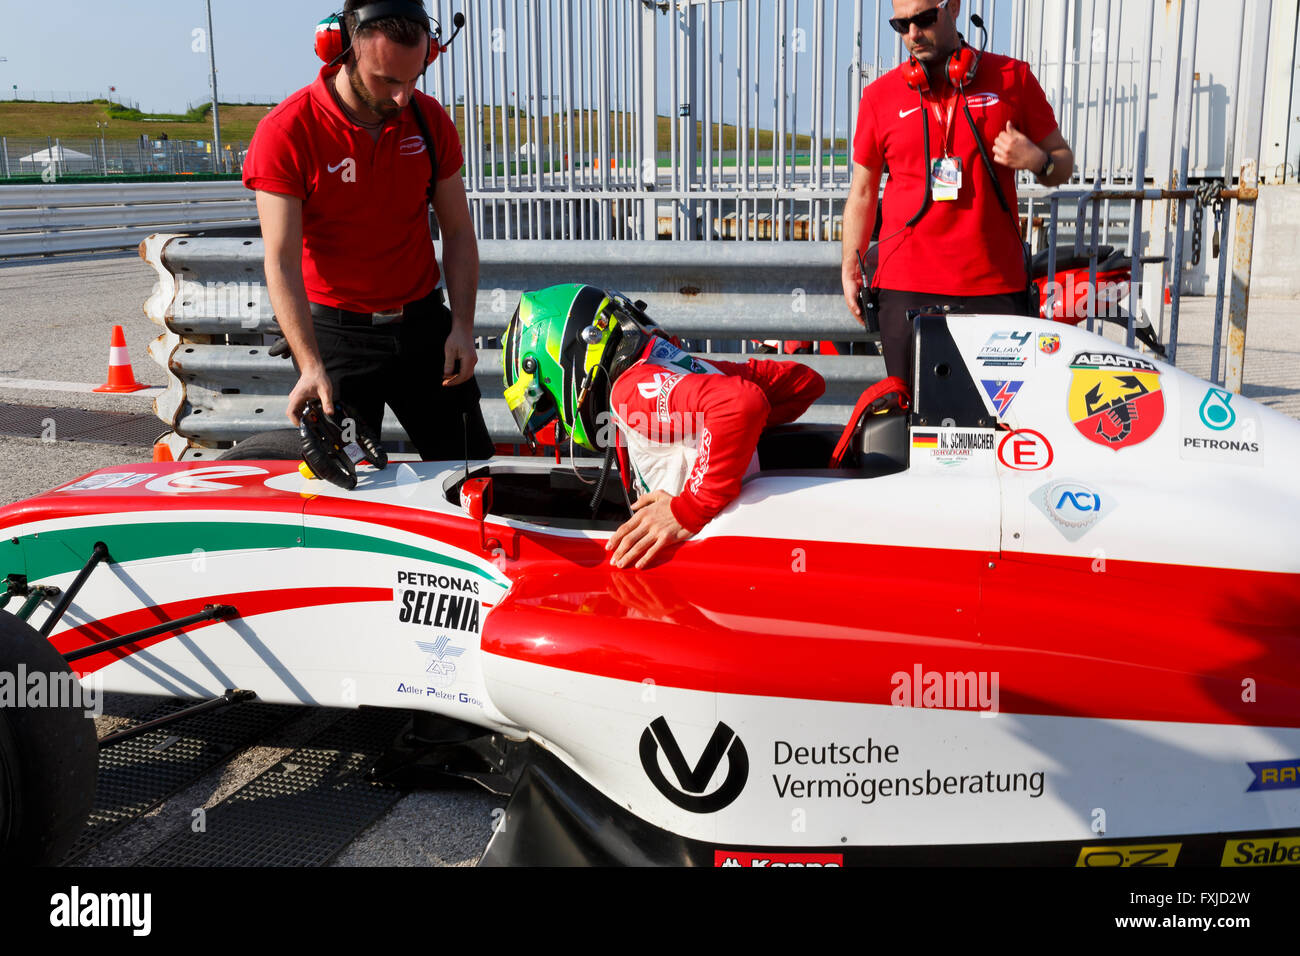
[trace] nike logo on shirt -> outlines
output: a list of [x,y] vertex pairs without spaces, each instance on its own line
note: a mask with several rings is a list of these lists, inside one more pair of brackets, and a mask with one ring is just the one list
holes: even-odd
[[332,174],[342,167],[343,165],[349,161],[349,159],[345,159],[337,164],[331,165],[327,165],[327,172]]
[[899,115],[900,120],[922,108],[920,107],[915,107],[908,110],[899,110]]

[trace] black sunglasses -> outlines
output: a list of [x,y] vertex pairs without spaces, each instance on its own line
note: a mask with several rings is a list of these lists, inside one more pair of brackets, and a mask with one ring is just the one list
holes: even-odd
[[949,0],[942,0],[937,6],[910,17],[892,18],[888,21],[891,27],[899,34],[906,35],[909,31],[910,25],[914,23],[918,28],[925,29],[933,25],[937,20],[938,12],[947,6]]

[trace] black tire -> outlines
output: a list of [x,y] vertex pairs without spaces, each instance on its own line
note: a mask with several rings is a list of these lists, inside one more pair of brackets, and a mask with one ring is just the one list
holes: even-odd
[[286,428],[259,433],[237,443],[232,448],[222,451],[216,460],[294,460],[302,458],[302,440],[297,429]]
[[[15,706],[19,701],[6,699],[0,710],[0,866],[54,865],[62,860],[82,830],[93,804],[98,770],[98,748],[93,718],[86,715],[83,700],[53,700],[62,706],[48,706],[51,701],[47,695],[47,706]],[[0,674],[15,694],[24,695],[28,682],[18,677],[43,673],[47,688],[68,687],[72,671],[52,645],[30,626],[7,612],[0,612]]]

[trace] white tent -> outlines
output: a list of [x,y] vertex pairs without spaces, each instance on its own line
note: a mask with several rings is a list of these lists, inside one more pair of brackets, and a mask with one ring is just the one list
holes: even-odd
[[22,157],[18,161],[20,168],[24,165],[44,167],[52,164],[63,170],[95,169],[98,164],[97,158],[59,144]]

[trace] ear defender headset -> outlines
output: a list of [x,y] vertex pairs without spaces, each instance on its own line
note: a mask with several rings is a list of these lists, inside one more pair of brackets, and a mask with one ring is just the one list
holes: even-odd
[[[960,91],[973,82],[980,62],[982,51],[969,46],[959,33],[959,48],[949,56],[945,69],[949,82]],[[908,88],[922,93],[931,92],[926,70],[914,56],[909,55],[908,61],[904,68],[904,78]],[[975,24],[983,31],[982,23]]]
[[[418,0],[382,0],[359,7],[354,12],[357,18],[357,31],[369,24],[382,19],[397,18],[409,20],[424,25],[427,35],[426,68],[434,63],[441,52],[446,50],[464,24],[464,14],[457,13],[453,19],[455,30],[444,44],[441,40],[440,24],[430,18]],[[352,49],[352,38],[347,27],[344,12],[331,15],[318,23],[315,33],[315,51],[321,60],[331,66],[337,65]]]

